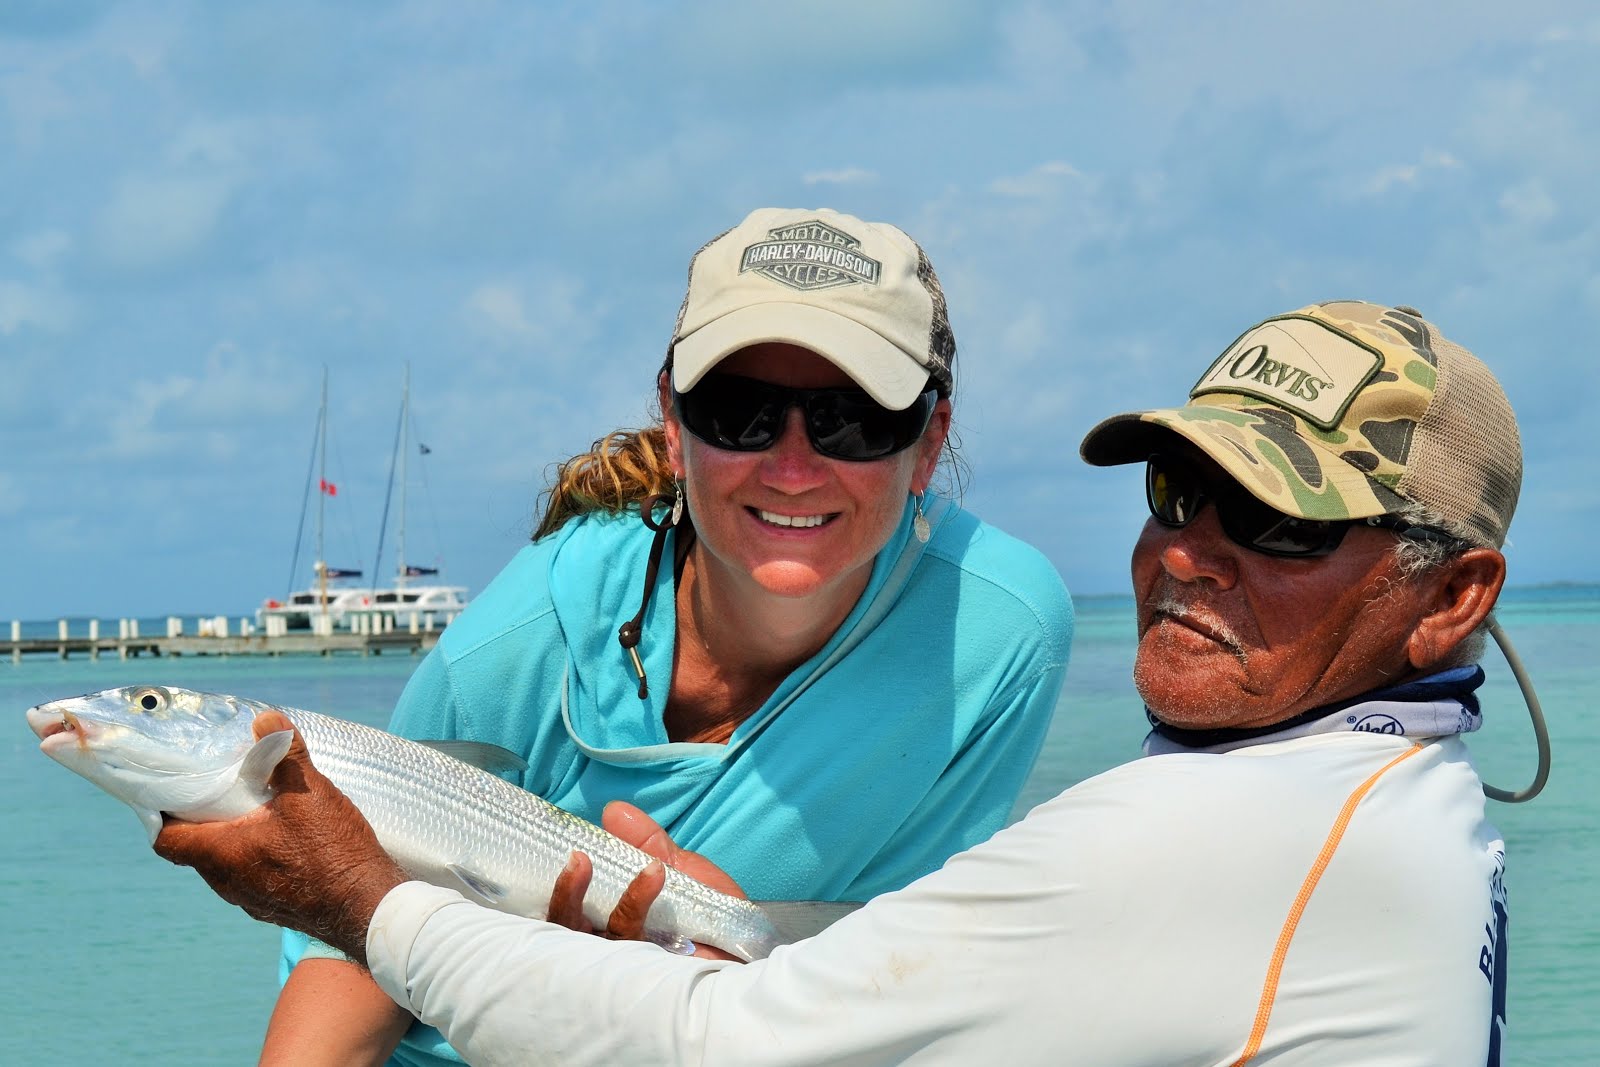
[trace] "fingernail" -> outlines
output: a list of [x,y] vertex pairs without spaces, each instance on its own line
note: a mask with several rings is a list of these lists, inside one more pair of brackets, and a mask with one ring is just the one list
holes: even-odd
[[575,871],[579,864],[579,854],[576,850],[569,854],[569,858],[566,864],[565,870],[570,873]]

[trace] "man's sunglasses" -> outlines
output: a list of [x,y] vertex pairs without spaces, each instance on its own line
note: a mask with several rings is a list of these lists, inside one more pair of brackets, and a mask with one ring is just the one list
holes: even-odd
[[871,461],[895,454],[917,441],[926,429],[937,401],[937,390],[931,387],[903,410],[886,409],[860,388],[794,389],[732,374],[716,374],[703,379],[687,392],[673,392],[677,414],[683,426],[700,440],[716,448],[734,451],[760,451],[770,448],[782,434],[789,407],[800,406],[808,440],[818,453],[846,461]]
[[1323,521],[1298,518],[1273,509],[1229,478],[1207,478],[1198,468],[1182,460],[1153,453],[1147,461],[1146,488],[1148,507],[1156,520],[1170,527],[1183,527],[1194,519],[1208,501],[1215,505],[1222,530],[1237,546],[1276,557],[1305,558],[1325,556],[1335,551],[1351,528],[1360,525],[1389,529],[1409,539],[1462,545],[1458,538],[1437,528],[1413,524],[1390,514],[1354,520]]

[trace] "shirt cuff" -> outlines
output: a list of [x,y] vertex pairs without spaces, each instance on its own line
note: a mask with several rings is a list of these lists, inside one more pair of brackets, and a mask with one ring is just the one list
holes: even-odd
[[415,1013],[409,997],[408,975],[411,950],[424,925],[439,910],[452,904],[468,902],[459,892],[418,881],[410,881],[397,886],[386,894],[375,911],[367,932],[366,945],[369,971],[379,987],[399,1005]]

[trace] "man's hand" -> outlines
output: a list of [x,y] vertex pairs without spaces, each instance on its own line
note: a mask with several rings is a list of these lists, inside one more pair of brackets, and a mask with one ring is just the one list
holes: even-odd
[[[390,889],[408,879],[404,871],[384,852],[368,822],[342,792],[313,766],[303,739],[296,730],[291,746],[270,777],[274,796],[265,806],[230,822],[190,823],[168,817],[153,846],[157,854],[173,863],[193,867],[220,897],[259,920],[300,930],[326,942],[364,964],[367,927],[378,904]],[[259,714],[252,725],[257,739],[280,730],[295,730],[287,717],[275,711]]]
[[[645,919],[649,909],[664,887],[666,875],[662,862],[721,892],[743,899],[746,895],[736,882],[716,865],[699,854],[678,848],[667,833],[639,808],[620,800],[607,805],[601,818],[604,830],[655,857],[625,890],[608,921],[604,935],[616,939],[645,940]],[[547,920],[583,932],[595,932],[583,913],[582,902],[593,874],[589,856],[575,851],[554,886]],[[708,945],[696,945],[695,955],[707,958],[733,960],[738,958]]]

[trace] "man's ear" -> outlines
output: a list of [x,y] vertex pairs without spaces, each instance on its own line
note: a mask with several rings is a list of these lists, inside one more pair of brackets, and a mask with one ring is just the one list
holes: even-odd
[[1487,548],[1471,548],[1446,564],[1442,571],[1432,576],[1431,602],[1408,638],[1407,650],[1412,667],[1426,669],[1442,661],[1483,623],[1494,606],[1505,579],[1506,564],[1500,552]]

